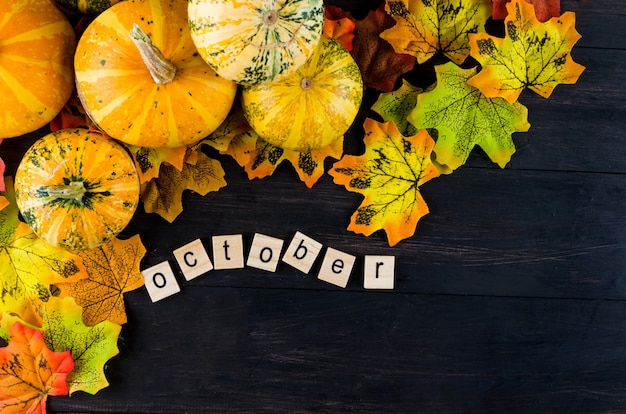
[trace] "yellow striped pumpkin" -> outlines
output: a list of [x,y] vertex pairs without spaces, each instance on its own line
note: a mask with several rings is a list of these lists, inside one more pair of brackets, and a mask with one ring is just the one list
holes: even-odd
[[85,14],[94,14],[99,13],[122,0],[56,0],[57,3],[63,7],[69,10]]
[[263,139],[276,146],[286,149],[302,152],[308,152],[328,145],[343,135],[351,125],[357,115],[363,96],[363,82],[359,68],[348,51],[335,40],[324,35],[310,59],[293,74],[282,80],[244,87],[242,93],[242,100],[245,116],[252,127]]
[[79,97],[88,114],[97,125],[110,136],[126,143],[143,147],[177,147],[195,143],[215,130],[225,119],[234,101],[237,85],[219,75],[198,55],[189,33],[186,0],[128,0],[113,5],[95,18],[80,38],[75,57],[75,69]]
[[106,139],[98,132],[78,128],[62,130],[48,134],[36,141],[26,152],[16,171],[14,184],[17,204],[23,217],[37,235],[51,244],[72,250],[80,250],[93,248],[114,237],[125,228],[135,211],[139,201],[140,184],[133,160],[123,146],[110,139]]
[[192,37],[200,54],[219,74],[240,84],[255,84],[272,80],[291,73],[306,61],[317,45],[323,28],[324,14],[322,0],[248,0],[244,1],[222,0],[189,0],[189,21]]
[[72,61],[76,45],[76,38],[73,30],[67,19],[50,0],[0,0],[0,138],[16,137],[36,130],[47,124],[59,113],[72,93],[74,86],[74,77]]

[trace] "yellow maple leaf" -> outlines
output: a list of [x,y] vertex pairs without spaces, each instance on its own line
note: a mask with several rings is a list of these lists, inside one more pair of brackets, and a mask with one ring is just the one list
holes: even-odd
[[77,253],[82,259],[89,276],[73,283],[63,283],[57,285],[61,292],[61,297],[72,296],[77,304],[83,307],[83,320],[86,325],[91,326],[105,320],[121,325],[127,322],[123,297],[123,293],[139,288],[145,284],[139,268],[140,262],[146,252],[138,234],[126,240],[114,239],[96,248],[83,251]]
[[182,200],[182,193],[186,190],[191,190],[203,196],[209,192],[218,190],[226,185],[224,177],[225,173],[219,161],[213,159],[202,153],[198,153],[198,157],[195,163],[185,163],[180,171],[168,164],[162,164],[159,176],[141,185],[141,195],[145,211],[149,213],[156,213],[160,215],[170,223],[183,211]]
[[231,143],[236,137],[249,131],[252,129],[243,113],[242,107],[240,103],[236,103],[232,107],[231,111],[227,117],[218,128],[207,137],[192,147],[196,149],[203,145],[207,145],[221,152],[227,151]]
[[20,221],[9,243],[0,244],[0,312],[16,313],[27,323],[40,326],[41,322],[39,311],[43,302],[47,301],[51,295],[49,285],[66,282],[73,282],[87,277],[86,269],[80,257],[64,249],[53,246],[36,236],[29,226]]
[[385,10],[396,20],[396,25],[384,31],[380,36],[391,44],[396,52],[402,54],[409,54],[415,56],[420,64],[425,62],[437,53],[442,53],[459,65],[463,63],[469,54],[470,49],[468,35],[472,33],[484,32],[484,26],[491,14],[491,4],[489,0],[387,0]]
[[154,178],[158,177],[161,164],[165,162],[173,166],[179,170],[183,168],[187,147],[165,148],[148,148],[125,144],[134,159],[135,164],[141,183],[147,182]]
[[484,34],[470,35],[471,55],[482,64],[482,69],[478,74],[468,80],[469,84],[477,88],[488,98],[502,97],[511,102],[516,101],[523,89],[527,87],[547,99],[558,84],[572,84],[576,82],[585,67],[573,61],[570,54],[572,48],[581,36],[575,29],[575,13],[567,12],[557,18],[553,18],[544,23],[537,20],[533,5],[519,0],[514,0],[507,4],[508,15],[505,21],[506,37],[500,38]]
[[438,175],[437,169],[431,161],[431,153],[435,143],[426,130],[422,129],[414,136],[404,137],[398,130],[394,122],[381,123],[369,118],[363,123],[366,135],[364,142],[366,146],[365,153],[359,156],[346,155],[339,161],[335,163],[329,172],[336,184],[344,185],[347,190],[364,195],[364,199],[351,218],[348,230],[368,236],[378,230],[385,229],[390,247],[414,234],[419,219],[428,213],[429,209],[419,191],[419,186]]

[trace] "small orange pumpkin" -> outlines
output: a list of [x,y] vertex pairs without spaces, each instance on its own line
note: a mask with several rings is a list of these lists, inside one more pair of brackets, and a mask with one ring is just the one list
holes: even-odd
[[76,39],[73,29],[64,14],[49,0],[1,0],[0,8],[0,138],[16,137],[36,130],[47,124],[60,112],[74,89],[74,75],[72,61],[76,44]]
[[227,116],[234,101],[237,84],[217,75],[198,54],[191,38],[187,21],[187,0],[129,0],[115,4],[96,17],[81,36],[76,50],[75,65],[78,93],[82,103],[92,120],[108,135],[126,143],[143,147],[177,147],[195,143],[215,130]]
[[40,138],[26,152],[16,171],[15,184],[16,203],[25,220],[37,235],[51,244],[73,250],[81,250],[93,248],[114,237],[125,228],[135,211],[139,201],[140,185],[134,162],[124,147],[113,140],[104,138],[100,133],[91,130],[77,128],[57,131]]

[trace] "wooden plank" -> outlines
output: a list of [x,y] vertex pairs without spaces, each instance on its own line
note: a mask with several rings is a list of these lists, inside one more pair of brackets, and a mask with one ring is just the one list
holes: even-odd
[[271,289],[194,288],[184,295],[151,305],[143,295],[129,294],[130,328],[123,332],[120,355],[110,361],[107,372],[111,385],[94,396],[82,393],[50,399],[50,412],[237,412],[274,413],[278,412],[441,413],[474,412],[621,412],[626,410],[626,385],[624,347],[626,340],[626,302],[618,301],[410,295],[378,292],[317,292]]

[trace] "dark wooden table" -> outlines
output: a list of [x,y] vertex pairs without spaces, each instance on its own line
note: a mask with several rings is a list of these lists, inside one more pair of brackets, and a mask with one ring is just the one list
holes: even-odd
[[[513,135],[518,149],[508,167],[502,171],[476,150],[465,168],[430,182],[421,189],[432,211],[419,223],[416,235],[390,249],[383,234],[366,237],[346,231],[349,217],[362,198],[332,183],[327,174],[310,190],[300,183],[291,168],[284,164],[271,178],[251,181],[229,157],[219,157],[227,172],[228,187],[204,197],[185,192],[183,214],[171,225],[155,215],[138,213],[124,235],[140,234],[148,252],[141,267],[145,268],[168,259],[176,269],[171,251],[199,237],[207,242],[213,235],[242,234],[247,248],[256,232],[288,240],[298,230],[328,246],[358,256],[354,271],[345,290],[316,279],[316,267],[308,276],[282,263],[274,274],[250,268],[210,272],[188,283],[178,274],[182,292],[153,304],[144,288],[125,295],[129,318],[119,341],[120,354],[109,361],[105,372],[111,385],[94,396],[79,392],[69,397],[51,397],[48,410],[55,413],[310,412],[407,413],[494,412],[521,413],[626,412],[626,30],[626,3],[622,0],[562,0],[562,11],[575,11],[581,39],[573,52],[574,60],[588,67],[576,85],[560,85],[549,100],[525,91],[519,100],[529,108],[530,132]],[[363,289],[363,256],[375,254],[396,256],[396,288],[390,292]],[[11,173],[24,149],[32,142],[32,137],[4,141],[0,149]],[[358,121],[350,134],[359,135]]]

